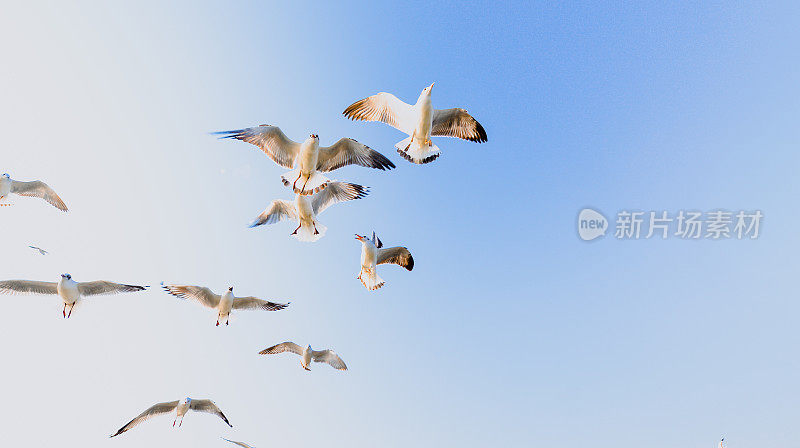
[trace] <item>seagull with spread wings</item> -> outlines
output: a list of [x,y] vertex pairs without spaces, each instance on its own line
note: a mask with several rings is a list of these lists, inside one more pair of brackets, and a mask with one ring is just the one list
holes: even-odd
[[236,441],[220,437],[223,438],[221,439],[227,441],[236,445],[240,446],[244,448],[256,448],[251,445],[247,444],[243,442]]
[[[0,294],[26,294],[57,295],[65,302],[62,312],[63,318],[69,318],[74,308],[83,297],[91,296],[143,291],[148,286],[142,286],[122,284],[105,281],[79,282],[74,281],[70,274],[62,274],[59,282],[49,282],[22,280],[12,280],[0,281]],[[66,312],[69,306],[69,313]]]
[[29,245],[28,247],[35,250],[40,254],[43,255],[47,255],[49,252],[37,246],[35,246]]
[[175,412],[175,418],[173,422],[173,428],[180,418],[179,426],[181,426],[184,417],[188,411],[204,412],[213,414],[221,418],[228,426],[233,427],[221,410],[210,399],[192,399],[188,397],[181,400],[161,403],[156,404],[147,409],[122,427],[115,433],[108,437],[115,437],[146,421],[155,416]]
[[384,170],[396,167],[390,160],[378,152],[350,138],[342,138],[331,146],[320,148],[318,135],[312,133],[302,144],[291,140],[277,126],[261,125],[260,126],[237,130],[216,132],[220,137],[237,139],[257,146],[277,164],[293,170],[281,176],[283,183],[287,186],[291,184],[294,192],[303,195],[309,195],[325,188],[330,181],[323,174],[348,165],[356,165]]
[[347,370],[345,363],[333,350],[314,351],[309,344],[305,349],[301,347],[297,344],[287,341],[265,349],[258,353],[263,355],[270,354],[276,354],[286,352],[293,353],[301,356],[301,365],[306,371],[310,371],[310,365],[311,361],[318,362],[323,362],[328,364],[338,370]]
[[288,304],[277,303],[260,299],[252,296],[244,297],[235,297],[233,294],[233,286],[229,287],[227,291],[221,295],[215,293],[206,287],[187,285],[166,285],[162,284],[163,289],[169,294],[184,299],[191,299],[204,306],[210,308],[217,310],[217,317],[216,326],[220,326],[220,322],[223,318],[227,326],[229,323],[229,317],[232,310],[253,310],[276,311],[286,308]]
[[60,210],[66,212],[68,211],[67,207],[60,197],[57,195],[53,189],[43,182],[37,181],[24,182],[11,179],[9,174],[5,173],[0,176],[0,206],[6,206],[11,205],[6,202],[11,194],[16,194],[21,196],[36,197],[44,200]]
[[409,250],[405,247],[399,247],[384,248],[382,243],[373,231],[372,239],[356,234],[354,237],[362,243],[361,264],[361,269],[358,278],[368,290],[375,290],[383,286],[385,282],[377,275],[376,268],[377,264],[384,264],[389,263],[398,265],[410,271],[414,268],[414,260]]
[[439,157],[440,149],[432,143],[431,136],[445,136],[459,138],[479,143],[487,142],[487,134],[481,124],[462,108],[434,109],[431,102],[431,93],[434,83],[422,90],[415,105],[407,104],[390,93],[382,92],[358,101],[347,107],[343,113],[346,117],[354,120],[379,121],[387,124],[409,135],[409,137],[399,142],[395,146],[399,154],[411,163],[422,164],[429,163]]
[[295,203],[283,200],[274,200],[269,207],[262,212],[250,226],[252,228],[260,225],[277,223],[283,219],[290,219],[298,221],[298,227],[290,234],[300,241],[313,242],[323,237],[327,228],[317,220],[317,215],[330,206],[338,202],[353,200],[362,198],[368,194],[368,189],[360,185],[335,181],[329,183],[327,187],[312,196],[296,195]]

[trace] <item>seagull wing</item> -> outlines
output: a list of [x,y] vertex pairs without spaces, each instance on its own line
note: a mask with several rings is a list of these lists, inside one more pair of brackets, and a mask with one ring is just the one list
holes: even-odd
[[232,309],[256,310],[277,311],[285,308],[289,305],[267,301],[250,296],[251,297],[235,297],[232,305]]
[[294,219],[298,219],[297,211],[294,204],[288,201],[282,200],[274,200],[269,207],[262,212],[253,222],[250,226],[250,228],[266,224],[272,224],[280,221],[285,218]]
[[383,170],[395,168],[395,166],[387,157],[363,144],[349,138],[342,138],[333,145],[329,147],[321,147],[319,150],[317,169],[322,172],[329,172],[344,166],[353,164]]
[[172,402],[159,403],[152,406],[133,419],[122,427],[114,434],[109,437],[114,437],[123,433],[143,422],[155,416],[171,412],[178,406],[179,401],[170,401]]
[[347,107],[343,113],[346,117],[353,120],[376,121],[381,121],[401,131],[411,135],[415,128],[415,118],[412,106],[402,101],[390,93],[382,92],[358,101]]
[[107,281],[94,281],[92,282],[80,282],[77,286],[79,293],[83,296],[87,296],[113,294],[127,292],[135,292],[145,290],[145,286],[121,284]]
[[348,370],[344,362],[334,351],[330,350],[323,350],[321,351],[312,351],[312,358],[314,362],[323,362],[328,364],[338,370]]
[[191,299],[208,308],[216,308],[221,300],[221,296],[214,293],[208,288],[204,287],[189,285],[162,285],[163,289],[168,293],[182,299]]
[[232,440],[224,438],[221,439],[224,440],[234,444],[240,446],[244,448],[254,448],[254,447],[245,443]]
[[5,294],[57,294],[57,283],[53,282],[46,282],[22,280],[8,280],[6,281],[0,281],[0,293]]
[[405,247],[392,247],[390,248],[384,248],[378,249],[377,260],[377,264],[382,264],[389,263],[398,265],[405,268],[410,271],[414,268],[414,260],[409,250]]
[[435,110],[433,115],[431,135],[436,136],[446,136],[458,138],[480,143],[488,141],[486,132],[479,122],[472,117],[466,110],[459,108],[453,108],[451,109]]
[[290,352],[298,355],[302,355],[303,349],[298,345],[292,342],[285,342],[273,346],[263,350],[258,354],[276,354],[286,352]]
[[280,165],[287,168],[292,168],[295,160],[300,150],[300,144],[290,139],[276,126],[264,125],[260,126],[236,130],[216,132],[213,134],[222,135],[220,138],[234,138],[254,145],[258,147],[274,161]]
[[215,415],[221,418],[228,426],[232,427],[226,416],[223,413],[212,401],[207,399],[201,400],[191,400],[190,405],[190,409],[194,411],[201,412],[210,413]]
[[334,203],[351,200],[359,199],[365,197],[368,193],[368,189],[360,185],[338,181],[329,183],[327,187],[313,196],[311,201],[313,210],[316,215],[320,213]]
[[67,207],[59,196],[55,192],[53,189],[43,182],[39,181],[24,182],[20,181],[12,181],[11,192],[19,195],[26,196],[35,197],[43,199],[55,207],[64,212],[68,211]]

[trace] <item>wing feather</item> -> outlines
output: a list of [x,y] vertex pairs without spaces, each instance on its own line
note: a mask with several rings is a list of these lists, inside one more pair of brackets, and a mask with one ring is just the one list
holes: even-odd
[[296,344],[292,342],[287,341],[270,347],[263,350],[259,353],[263,355],[268,354],[276,354],[286,352],[290,352],[298,355],[302,355],[303,348]]
[[387,157],[363,144],[349,138],[342,138],[333,145],[329,147],[320,147],[317,168],[320,172],[327,172],[332,171],[341,167],[353,164],[361,166],[383,170],[395,168],[395,166]]
[[178,406],[179,401],[170,401],[172,402],[159,403],[152,406],[133,419],[122,427],[114,434],[109,437],[114,437],[123,433],[143,422],[155,416],[171,412]]
[[201,412],[210,413],[215,415],[221,418],[228,426],[232,427],[231,423],[219,408],[215,405],[213,401],[206,399],[200,400],[191,400],[190,405],[190,409],[194,411]]
[[285,218],[298,220],[297,212],[294,204],[288,201],[282,200],[274,200],[269,207],[262,212],[253,222],[249,227],[252,228],[260,225],[277,223],[278,222]]
[[377,260],[377,264],[382,264],[389,263],[398,265],[405,268],[410,271],[414,268],[414,260],[409,250],[405,247],[392,247],[390,248],[384,248],[378,249]]
[[311,200],[313,210],[315,214],[319,214],[327,208],[335,203],[345,201],[359,199],[365,197],[368,193],[369,189],[357,184],[335,181],[337,182],[330,182],[326,188],[315,194]]
[[221,138],[231,138],[250,143],[258,147],[275,162],[284,167],[289,168],[293,168],[294,162],[298,155],[300,150],[300,144],[288,138],[277,126],[265,125],[258,125],[260,126],[236,130],[216,132],[212,134],[221,135]]
[[53,189],[43,182],[37,180],[37,181],[24,182],[20,181],[12,181],[11,192],[23,196],[35,197],[43,199],[55,207],[64,212],[68,211],[67,207],[61,198],[57,195]]
[[106,281],[94,281],[92,282],[80,282],[77,286],[79,293],[83,296],[103,295],[130,292],[135,292],[144,290],[148,287],[144,286],[122,284]]
[[214,293],[208,288],[199,286],[187,285],[162,285],[163,289],[169,294],[184,299],[191,299],[208,308],[217,308],[222,297]]
[[321,351],[312,351],[312,358],[314,362],[323,362],[328,364],[338,370],[348,370],[344,362],[334,351],[330,350],[323,350]]
[[344,110],[343,114],[348,118],[353,120],[376,121],[384,122],[397,129],[410,135],[414,131],[415,125],[414,114],[412,106],[399,99],[391,93],[381,92],[353,103]]
[[251,297],[238,297],[234,298],[232,309],[257,310],[276,311],[284,309],[289,306],[286,304],[278,303],[265,300],[250,296]]
[[487,136],[486,132],[480,123],[471,116],[466,110],[459,108],[451,108],[453,109],[435,110],[432,123],[431,135],[436,136],[446,136],[458,138],[480,143],[487,142]]
[[57,283],[53,282],[46,282],[23,280],[9,280],[5,281],[0,281],[0,294],[57,294]]

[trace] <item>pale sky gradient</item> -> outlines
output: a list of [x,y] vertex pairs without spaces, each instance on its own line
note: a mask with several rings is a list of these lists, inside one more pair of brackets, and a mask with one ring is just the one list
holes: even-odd
[[[629,5],[470,2],[454,4],[380,2],[315,4],[146,1],[123,5],[87,2],[5,4],[0,20],[0,118],[4,131],[0,169],[18,179],[42,179],[56,190],[71,209],[66,215],[39,200],[15,198],[15,206],[0,209],[0,277],[56,281],[64,271],[79,281],[100,279],[157,286],[160,281],[206,285],[219,292],[232,284],[240,294],[293,302],[285,312],[237,314],[229,327],[216,328],[214,313],[159,291],[90,299],[63,321],[58,298],[0,296],[6,312],[3,326],[0,423],[3,446],[109,447],[169,446],[206,448],[226,446],[221,436],[263,447],[347,446],[352,447],[501,446],[711,448],[724,434],[731,447],[798,446],[800,376],[797,286],[800,80],[800,7],[794,2],[731,6],[652,2]],[[275,198],[292,198],[278,179],[284,171],[250,144],[217,140],[207,133],[261,124],[276,124],[297,141],[315,131],[325,146],[347,135],[383,152],[399,167],[388,172],[348,166],[332,176],[371,187],[370,197],[330,208],[321,217],[329,233],[315,245],[289,239],[291,223],[248,229],[247,224]],[[577,239],[575,217],[587,205],[612,215],[618,210],[759,209],[766,215],[757,241],[618,241],[608,238],[588,244]],[[404,135],[384,124],[350,122],[340,114],[349,103],[383,90],[411,102],[433,81],[435,107],[465,107],[485,126],[490,140],[484,145],[440,137],[441,159],[423,167],[408,164],[392,148]],[[382,266],[385,288],[368,292],[357,280],[360,245],[352,236],[375,229],[386,245],[406,244],[415,256],[415,271]],[[180,430],[172,430],[170,417],[157,418],[115,439],[106,437],[149,405],[186,396],[214,399],[235,426],[232,430],[211,415],[189,414]],[[351,369],[344,373],[319,364],[306,373],[295,356],[259,357],[258,350],[286,340],[336,349]],[[26,248],[30,243],[52,251],[45,258]]]

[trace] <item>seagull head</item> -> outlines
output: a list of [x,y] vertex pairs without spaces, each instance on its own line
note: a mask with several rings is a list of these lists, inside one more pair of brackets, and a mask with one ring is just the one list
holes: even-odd
[[318,140],[319,138],[320,137],[316,134],[311,134],[310,133],[309,138],[313,140]]
[[64,273],[66,274],[62,274],[61,277],[65,279],[70,280],[72,278],[70,274],[68,273]]
[[367,237],[366,236],[362,236],[357,234],[355,234],[355,239],[359,240],[359,241],[363,242],[365,241]]
[[232,292],[233,290],[233,286],[230,286],[228,289],[229,292]]
[[2,176],[3,178],[8,179],[10,178],[10,175],[7,173],[3,173]]
[[429,96],[430,96],[433,87],[435,83],[433,83],[422,90],[422,95]]

